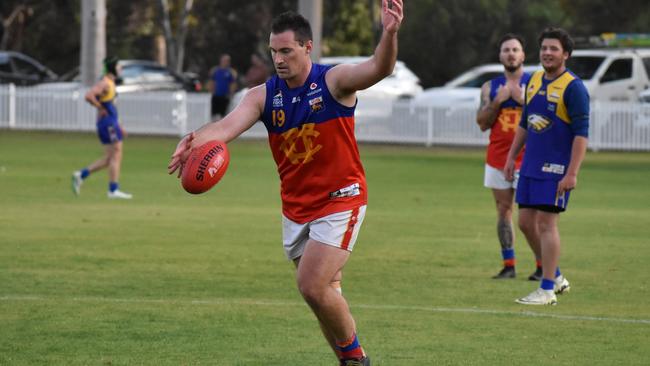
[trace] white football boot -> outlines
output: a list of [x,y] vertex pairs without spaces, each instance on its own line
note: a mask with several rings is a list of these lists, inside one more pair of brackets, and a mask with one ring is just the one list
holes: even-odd
[[541,288],[537,288],[537,289],[525,297],[515,300],[515,302],[525,305],[557,305],[557,298],[553,290],[544,290]]
[[554,291],[555,294],[559,294],[568,293],[570,290],[570,284],[568,280],[562,275],[559,276],[555,278]]
[[128,193],[123,192],[118,189],[112,192],[109,191],[107,195],[109,199],[132,199],[133,195]]
[[80,189],[83,182],[83,180],[81,176],[81,172],[77,171],[74,171],[72,175],[72,188],[73,192],[76,196],[80,194]]

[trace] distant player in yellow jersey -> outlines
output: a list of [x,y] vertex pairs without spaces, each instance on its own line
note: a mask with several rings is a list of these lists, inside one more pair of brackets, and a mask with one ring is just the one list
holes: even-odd
[[117,58],[111,58],[104,59],[104,76],[85,95],[85,100],[98,110],[97,125],[97,133],[100,141],[105,147],[104,156],[82,169],[73,173],[72,178],[72,184],[73,192],[78,196],[83,181],[92,173],[107,167],[109,177],[108,198],[115,199],[131,199],[132,195],[121,191],[118,184],[122,159],[122,146],[123,132],[118,120],[118,116],[114,101],[116,97],[115,82],[119,75],[120,71]]

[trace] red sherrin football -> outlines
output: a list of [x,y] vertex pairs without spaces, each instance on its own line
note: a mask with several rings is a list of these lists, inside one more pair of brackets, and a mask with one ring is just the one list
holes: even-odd
[[225,143],[214,140],[206,143],[199,147],[193,149],[184,165],[181,180],[182,186],[188,193],[195,194],[199,194],[208,190],[218,183],[225,173],[229,163],[229,153]]

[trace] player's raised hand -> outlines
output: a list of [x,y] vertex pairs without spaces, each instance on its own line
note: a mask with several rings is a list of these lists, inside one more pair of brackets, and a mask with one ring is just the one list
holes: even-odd
[[189,156],[192,148],[192,143],[195,138],[195,134],[196,133],[192,132],[181,139],[172,155],[171,160],[168,166],[168,174],[173,174],[177,169],[178,171],[177,177],[180,177],[182,172],[183,166],[185,162]]
[[385,31],[390,33],[394,33],[398,31],[401,25],[403,18],[403,0],[382,0],[382,23]]

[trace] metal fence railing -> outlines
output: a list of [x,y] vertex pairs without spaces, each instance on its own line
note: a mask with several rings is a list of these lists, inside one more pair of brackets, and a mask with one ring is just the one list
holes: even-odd
[[[484,146],[488,141],[488,133],[482,133],[475,122],[476,106],[414,107],[407,101],[362,98],[359,102],[356,115],[356,136],[358,141],[434,145]],[[96,111],[84,101],[85,90],[46,91],[28,87],[16,87],[12,85],[0,85],[0,128],[13,129],[91,131],[95,129]],[[181,135],[196,129],[210,120],[210,95],[203,93],[177,92],[126,93],[119,96],[117,103],[120,119],[128,132],[140,134]],[[650,151],[650,104],[593,102],[591,106],[589,147],[593,150],[623,150]],[[266,138],[266,130],[260,122],[242,136],[252,138]]]
[[[86,90],[80,89],[55,91],[24,87],[17,87],[11,85],[0,85],[0,128],[36,130],[54,130],[91,131],[95,130],[96,110],[83,100]],[[170,92],[126,93],[119,96],[116,101],[120,121],[129,133],[150,134],[178,135],[197,128],[210,120],[210,95],[202,93],[188,93],[184,91],[174,91]]]

